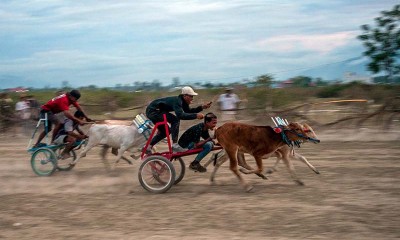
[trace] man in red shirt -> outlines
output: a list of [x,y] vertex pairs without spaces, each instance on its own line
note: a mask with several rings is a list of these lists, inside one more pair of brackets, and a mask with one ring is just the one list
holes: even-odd
[[45,114],[47,114],[48,123],[44,130],[40,135],[34,147],[38,147],[38,146],[41,141],[46,135],[46,134],[52,130],[52,124],[55,124],[55,128],[53,132],[52,139],[53,143],[55,136],[59,129],[65,118],[68,118],[76,122],[80,125],[82,125],[86,122],[78,118],[74,117],[75,116],[68,111],[71,104],[78,110],[82,112],[87,121],[91,121],[83,111],[77,101],[81,95],[78,90],[73,90],[71,91],[57,96],[49,101],[45,104],[41,106],[40,118],[45,118]]

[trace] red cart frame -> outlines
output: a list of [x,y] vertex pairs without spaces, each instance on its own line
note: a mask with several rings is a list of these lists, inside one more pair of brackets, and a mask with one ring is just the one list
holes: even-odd
[[[141,153],[141,158],[143,161],[139,169],[139,181],[144,189],[154,193],[163,193],[169,190],[173,185],[178,183],[182,180],[185,173],[185,165],[181,157],[197,154],[202,151],[202,148],[191,149],[183,152],[173,153],[168,122],[165,114],[163,114],[163,121],[156,123]],[[167,138],[168,151],[164,152],[158,152],[150,154],[146,154],[146,151],[159,126],[161,126],[164,125]],[[221,150],[222,146],[216,146],[211,150]]]

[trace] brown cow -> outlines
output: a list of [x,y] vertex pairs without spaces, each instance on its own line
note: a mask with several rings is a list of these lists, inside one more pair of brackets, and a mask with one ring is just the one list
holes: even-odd
[[[265,172],[270,174],[277,171],[277,166],[281,159],[283,160],[292,178],[296,183],[300,185],[304,185],[304,183],[298,178],[290,159],[295,159],[303,162],[312,170],[317,174],[319,174],[319,172],[314,166],[309,163],[305,157],[298,153],[291,147],[286,144],[274,152],[271,156],[276,157],[277,159],[273,167],[272,167]],[[213,183],[215,178],[216,173],[221,165],[229,159],[224,149],[220,151],[212,154],[210,158],[204,165],[205,168],[214,161],[214,168],[209,180]],[[237,156],[238,161],[238,165],[247,169],[251,170],[246,162],[245,157],[243,152],[239,150]],[[312,128],[306,123],[302,123],[304,129],[307,137],[317,139],[316,135]],[[213,135],[215,133],[210,133]],[[265,159],[265,157],[262,158]]]
[[248,165],[243,169],[241,171],[246,174],[254,173],[264,178],[266,178],[263,174],[263,170],[262,157],[268,158],[277,150],[286,144],[290,144],[295,141],[305,141],[312,140],[319,143],[319,140],[308,137],[306,133],[306,129],[300,123],[294,122],[291,123],[287,126],[280,126],[281,131],[283,131],[283,134],[275,132],[271,126],[256,126],[235,122],[230,122],[223,125],[215,131],[215,136],[219,143],[225,150],[230,160],[230,170],[238,177],[240,182],[247,191],[250,191],[253,187],[246,182],[241,175],[238,169],[238,161],[237,157],[238,151],[251,154],[255,158],[257,169],[253,169]]

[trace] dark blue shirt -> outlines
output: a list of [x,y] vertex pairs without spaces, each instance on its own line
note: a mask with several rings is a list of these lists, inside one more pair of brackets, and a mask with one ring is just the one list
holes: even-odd
[[201,112],[203,110],[202,106],[199,106],[195,108],[190,108],[189,106],[183,98],[183,94],[178,96],[174,96],[157,99],[151,102],[148,106],[146,110],[146,115],[159,114],[167,113],[170,112],[174,111],[176,116],[180,119],[185,120],[192,120],[197,118],[197,113]]
[[204,128],[205,124],[204,123],[200,123],[191,127],[184,132],[180,138],[178,142],[179,145],[184,148],[187,148],[190,143],[196,143],[200,142],[200,137],[204,139],[205,140],[209,138],[211,138],[207,129],[205,131]]

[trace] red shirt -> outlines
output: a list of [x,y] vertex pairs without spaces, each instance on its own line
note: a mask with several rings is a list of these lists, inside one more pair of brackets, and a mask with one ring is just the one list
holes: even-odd
[[50,111],[55,114],[59,113],[66,110],[69,110],[69,107],[71,104],[75,106],[75,107],[79,107],[79,106],[78,102],[73,102],[68,98],[66,94],[62,94],[52,99],[45,104],[41,106],[42,109],[48,111]]

